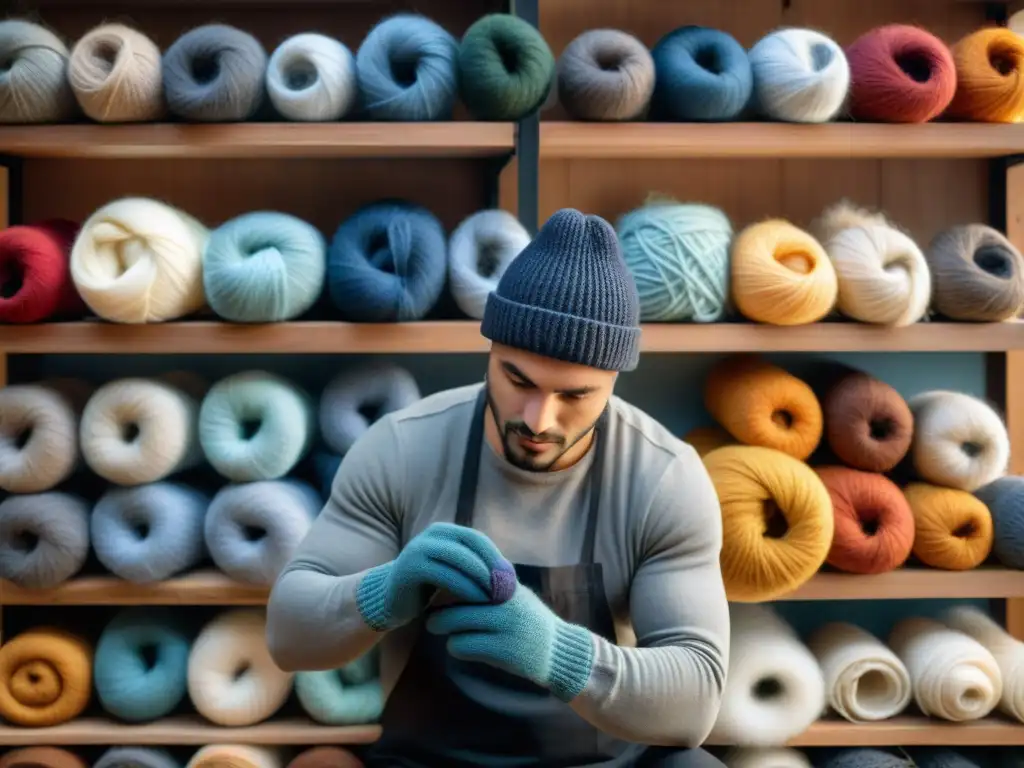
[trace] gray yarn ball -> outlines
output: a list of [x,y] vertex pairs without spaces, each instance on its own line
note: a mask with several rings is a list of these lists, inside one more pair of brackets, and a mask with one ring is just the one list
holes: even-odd
[[24,588],[35,589],[46,589],[55,587],[78,573],[88,558],[90,539],[88,504],[82,499],[67,493],[51,491],[46,493],[10,496],[0,504],[0,579],[6,579]]
[[65,121],[75,113],[77,105],[67,78],[67,67],[70,53],[64,42],[53,33],[40,25],[20,20],[0,21],[0,124],[39,124]]
[[113,747],[104,752],[92,768],[180,768],[181,763],[173,758],[169,752],[161,748],[121,747]]
[[913,768],[913,763],[909,760],[888,750],[873,748],[845,748],[827,752],[828,756],[823,759],[814,761],[817,768]]
[[570,42],[559,58],[557,66],[558,99],[573,118],[579,120],[610,121],[626,121],[640,118],[646,113],[655,85],[655,65],[649,50],[639,39],[623,31],[611,29],[594,29],[583,33]]

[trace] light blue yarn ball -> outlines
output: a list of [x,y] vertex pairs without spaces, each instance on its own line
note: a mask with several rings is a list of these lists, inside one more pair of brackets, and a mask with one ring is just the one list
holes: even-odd
[[109,747],[91,768],[182,768],[182,764],[165,748],[129,747]]
[[328,725],[364,724],[378,721],[383,709],[384,699],[378,671],[378,654],[373,650],[341,668],[334,670],[306,672],[297,672],[295,679],[296,694],[301,706],[317,722]]
[[458,96],[458,39],[432,20],[417,14],[400,14],[383,20],[370,30],[356,53],[356,70],[365,112],[370,120],[393,121],[434,121],[451,119]]
[[280,322],[294,319],[310,309],[322,293],[326,274],[326,240],[316,227],[287,213],[256,211],[233,218],[212,231],[202,257],[204,289],[211,309],[224,319],[234,322]]
[[668,322],[688,321],[701,323],[716,322],[725,315],[729,296],[729,254],[733,231],[730,221],[722,211],[706,205],[653,202],[623,216],[616,227],[626,262],[635,280],[640,297],[641,321]]
[[1024,477],[1011,475],[997,479],[976,490],[973,494],[988,507],[993,521],[993,556],[1006,567],[1020,570],[1024,568]]

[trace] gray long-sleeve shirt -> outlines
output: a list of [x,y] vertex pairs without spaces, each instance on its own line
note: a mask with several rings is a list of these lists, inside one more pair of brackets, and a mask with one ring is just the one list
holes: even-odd
[[[609,440],[596,537],[596,559],[602,563],[606,592],[619,632],[618,644],[595,637],[595,657],[589,683],[570,705],[583,718],[610,735],[633,742],[688,747],[704,742],[717,716],[729,655],[729,613],[719,562],[722,534],[719,501],[697,452],[641,410],[613,396],[605,439]],[[437,393],[376,422],[344,458],[333,484],[332,495],[292,561],[276,582],[269,601],[267,639],[272,657],[285,671],[339,668],[380,642],[382,684],[386,695],[397,681],[420,626],[415,623],[382,635],[364,624],[355,600],[356,588],[365,570],[395,558],[405,543],[434,521],[454,522],[466,437],[480,384]],[[526,472],[509,464],[484,440],[473,523],[513,562],[546,567],[579,563],[588,509],[587,477],[595,451],[566,470],[547,473]]]

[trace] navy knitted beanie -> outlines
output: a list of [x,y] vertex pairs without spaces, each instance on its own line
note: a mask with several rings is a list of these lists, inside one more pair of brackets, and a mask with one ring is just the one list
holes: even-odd
[[495,342],[557,359],[607,370],[623,371],[637,368],[640,348],[639,297],[634,280],[624,260],[615,231],[604,219],[572,209],[562,209],[549,218],[536,236],[510,264],[487,301],[481,328],[482,335]]

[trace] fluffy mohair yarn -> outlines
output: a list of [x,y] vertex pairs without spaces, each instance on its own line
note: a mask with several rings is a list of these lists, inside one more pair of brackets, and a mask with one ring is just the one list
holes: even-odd
[[266,89],[272,105],[285,118],[293,121],[324,122],[337,120],[349,114],[356,104],[358,93],[354,54],[343,43],[326,35],[315,33],[300,33],[285,40],[274,50],[269,60],[266,73]]
[[575,120],[604,121],[628,121],[640,118],[647,112],[655,84],[655,65],[649,50],[638,38],[624,31],[612,29],[592,29],[581,34],[571,41],[559,57],[556,70],[559,102]]
[[10,495],[0,503],[0,578],[29,589],[52,589],[77,574],[85,565],[90,549],[89,508],[85,500],[78,496],[63,492],[51,491],[46,493]]
[[76,110],[75,99],[67,78],[69,51],[64,41],[43,26],[23,20],[0,21],[0,62],[4,63],[0,71],[0,124],[36,124],[62,122],[71,118]]
[[489,209],[476,212],[462,221],[449,238],[448,272],[450,291],[457,306],[472,319],[482,319],[487,297],[494,290],[508,266],[530,241],[530,235],[516,217],[503,209]]
[[95,121],[105,123],[124,123],[154,121],[159,119],[165,114],[161,53],[156,44],[143,33],[125,25],[115,23],[102,25],[90,31],[77,42],[72,50],[68,66],[68,80],[82,112]]
[[812,768],[812,763],[804,753],[796,749],[783,747],[736,747],[728,750],[722,757],[722,762],[729,768]]

